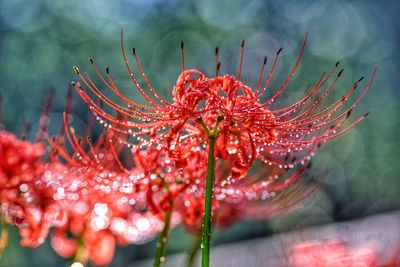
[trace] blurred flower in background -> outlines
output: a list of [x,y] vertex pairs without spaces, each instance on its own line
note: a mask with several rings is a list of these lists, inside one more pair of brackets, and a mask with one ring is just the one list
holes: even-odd
[[352,248],[352,247],[340,240],[334,239],[327,239],[329,240],[303,242],[295,245],[290,253],[290,264],[294,267],[304,267],[308,266],[323,267],[337,266],[344,267],[355,267],[359,266],[372,267],[396,267],[400,265],[398,251],[391,251],[389,259],[382,260],[382,252],[379,250],[377,245],[370,242],[357,247]]
[[[362,104],[371,114],[367,120],[330,146],[321,148],[321,153],[314,159],[315,177],[321,177],[322,189],[318,197],[302,209],[267,223],[244,222],[230,230],[231,235],[216,235],[216,243],[233,241],[266,235],[289,229],[300,223],[305,226],[349,219],[400,208],[398,194],[400,190],[399,113],[400,93],[397,89],[400,79],[398,72],[400,67],[399,36],[400,18],[396,15],[399,5],[396,0],[377,1],[264,1],[260,0],[246,1],[178,1],[146,0],[90,1],[53,1],[1,0],[0,6],[0,88],[5,108],[4,123],[6,128],[16,133],[24,132],[24,121],[33,122],[32,129],[37,130],[44,97],[49,90],[55,90],[53,108],[50,114],[49,132],[57,132],[61,126],[65,91],[74,76],[70,66],[87,64],[83,59],[93,56],[99,66],[119,70],[123,68],[117,40],[121,26],[125,27],[126,43],[137,48],[143,60],[142,65],[157,91],[167,98],[180,72],[180,41],[185,41],[186,68],[196,67],[209,76],[214,72],[214,46],[220,46],[221,73],[236,73],[238,43],[245,38],[248,52],[245,58],[242,79],[247,84],[255,88],[261,64],[265,55],[274,55],[281,45],[285,48],[282,64],[276,71],[276,79],[271,81],[271,87],[275,89],[288,73],[297,55],[298,42],[306,30],[310,36],[304,59],[292,84],[283,95],[288,104],[301,97],[308,87],[308,82],[317,79],[320,74],[314,70],[329,71],[332,62],[340,61],[345,70],[342,79],[331,98],[339,98],[349,85],[361,76],[369,73],[375,64],[379,64],[379,73],[374,82],[374,87]],[[17,234],[12,230],[9,245],[0,262],[0,266],[60,266],[65,263],[52,253],[47,243],[35,251],[19,247]],[[146,246],[117,250],[112,266],[123,266],[136,259],[151,257],[153,244]],[[89,120],[85,104],[78,100],[74,105],[74,117],[70,119],[77,131],[83,132]],[[189,241],[179,228],[173,233],[176,238],[170,240],[170,252],[184,251]],[[113,77],[120,84],[129,84],[128,77],[121,71],[113,71]],[[142,101],[129,86],[119,89],[133,101]],[[101,127],[95,126],[94,135],[101,133]],[[37,257],[20,257],[26,255],[41,255]],[[32,133],[27,139],[35,138]]]

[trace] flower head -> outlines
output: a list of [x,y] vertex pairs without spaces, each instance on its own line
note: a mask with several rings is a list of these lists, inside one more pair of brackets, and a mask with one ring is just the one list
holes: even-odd
[[[298,57],[288,77],[269,99],[264,100],[266,91],[270,91],[270,83],[278,64],[282,49],[277,52],[268,76],[264,80],[264,74],[267,60],[265,59],[261,69],[259,81],[255,89],[243,83],[240,78],[244,53],[244,42],[242,42],[238,75],[219,75],[220,65],[217,48],[216,55],[216,77],[208,77],[196,69],[185,69],[183,43],[182,47],[182,72],[172,90],[172,101],[168,102],[156,92],[144,72],[135,49],[132,51],[140,74],[148,88],[142,88],[130,67],[123,43],[123,35],[121,30],[121,43],[123,58],[128,72],[134,86],[149,104],[145,105],[134,102],[122,94],[115,83],[107,66],[105,77],[99,70],[94,60],[90,59],[96,73],[113,96],[101,91],[87,74],[82,74],[78,68],[73,67],[83,84],[75,83],[75,89],[102,125],[126,146],[135,150],[144,150],[153,149],[166,151],[168,157],[178,169],[189,168],[189,160],[193,152],[206,154],[208,137],[214,133],[216,140],[215,155],[222,170],[216,179],[217,185],[215,192],[217,195],[219,186],[227,198],[263,199],[267,196],[283,189],[297,181],[307,168],[308,162],[322,143],[342,135],[365,118],[368,113],[352,122],[348,123],[351,113],[368,91],[375,76],[376,68],[368,83],[357,99],[349,107],[343,108],[363,79],[359,79],[342,97],[332,104],[325,106],[325,99],[335,86],[342,75],[343,70],[337,71],[338,63],[327,74],[323,73],[307,95],[296,102],[283,108],[276,109],[274,104],[290,82],[298,67],[303,53],[307,37],[306,34]],[[257,160],[261,163],[261,170],[254,175],[247,173]],[[90,95],[100,98],[107,108],[102,108]],[[206,159],[201,155],[197,164],[201,167]],[[112,111],[122,115],[122,119],[112,115]],[[121,99],[120,104],[113,100],[115,95]],[[197,177],[203,181],[206,177]]]

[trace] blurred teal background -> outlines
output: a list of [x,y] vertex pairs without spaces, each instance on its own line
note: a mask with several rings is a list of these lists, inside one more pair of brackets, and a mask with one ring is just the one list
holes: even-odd
[[[243,81],[255,87],[264,55],[272,57],[281,45],[285,49],[272,86],[276,88],[284,80],[295,61],[304,32],[309,31],[309,39],[301,66],[282,98],[281,103],[289,103],[301,96],[307,85],[317,80],[321,73],[330,69],[339,60],[345,72],[333,95],[340,96],[361,76],[369,77],[375,65],[379,67],[372,89],[353,114],[355,119],[368,111],[372,114],[357,127],[342,137],[324,146],[315,158],[313,168],[327,184],[317,196],[295,212],[265,223],[246,221],[230,229],[216,232],[214,244],[264,236],[290,229],[356,218],[400,208],[400,127],[400,89],[400,15],[400,4],[397,0],[319,1],[208,0],[204,1],[162,0],[115,1],[99,0],[76,1],[26,0],[1,0],[0,5],[0,89],[4,100],[6,130],[20,134],[23,117],[36,129],[44,97],[51,90],[55,90],[55,99],[51,115],[50,132],[55,133],[59,128],[68,84],[75,78],[71,66],[78,65],[83,72],[95,73],[86,59],[91,55],[100,67],[109,65],[114,78],[131,99],[137,98],[124,69],[119,44],[119,33],[121,25],[125,30],[126,47],[136,47],[147,75],[161,94],[167,97],[180,72],[180,40],[185,41],[186,67],[197,68],[208,74],[214,74],[214,49],[217,44],[221,49],[222,73],[236,73],[240,39],[246,39]],[[36,249],[20,248],[17,234],[14,230],[10,245],[0,261],[0,266],[14,267],[35,266],[62,266],[66,262],[54,254],[48,244]],[[154,243],[143,246],[132,246],[118,249],[112,266],[123,266],[132,261],[152,256]],[[191,241],[180,228],[173,230],[168,252],[184,251]],[[88,118],[88,110],[75,95],[74,112],[74,127],[82,130]]]

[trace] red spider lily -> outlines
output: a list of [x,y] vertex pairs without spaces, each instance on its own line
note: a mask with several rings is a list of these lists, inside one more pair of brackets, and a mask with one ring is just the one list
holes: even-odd
[[[124,105],[120,105],[98,88],[87,74],[82,74],[76,66],[74,69],[88,90],[103,101],[108,107],[123,115],[125,119],[119,119],[109,113],[95,102],[79,83],[74,87],[100,122],[117,136],[123,136],[123,142],[129,147],[143,148],[154,145],[162,149],[167,149],[171,158],[180,168],[185,165],[188,144],[206,143],[207,132],[217,126],[220,134],[217,139],[215,156],[225,160],[230,159],[232,164],[229,179],[235,179],[243,177],[256,158],[268,164],[283,168],[291,168],[310,159],[321,143],[341,135],[365,118],[368,114],[345,126],[350,114],[368,91],[375,75],[375,69],[367,86],[352,105],[339,113],[339,111],[355,91],[362,78],[353,85],[343,97],[327,107],[322,106],[325,98],[333,90],[343,72],[334,75],[338,62],[328,74],[324,73],[311,89],[310,93],[297,102],[280,109],[273,109],[272,105],[287,86],[297,69],[304,50],[307,37],[306,35],[297,60],[287,79],[272,97],[264,101],[262,99],[269,86],[281,54],[281,48],[277,53],[272,67],[265,82],[263,78],[266,61],[262,67],[258,85],[254,90],[240,81],[244,48],[243,42],[238,73],[237,77],[228,75],[218,76],[219,62],[217,53],[217,77],[209,78],[196,69],[186,70],[182,59],[182,72],[172,91],[173,101],[169,102],[160,96],[151,85],[142,68],[135,49],[132,51],[140,73],[148,88],[149,93],[141,87],[130,67],[122,41],[123,36],[121,31],[121,44],[124,61],[132,82],[142,96],[148,101],[148,105],[139,104],[128,99],[120,92],[107,68],[105,77],[98,69],[94,61],[90,59],[97,74],[111,93],[120,98]],[[140,142],[130,142],[127,136],[135,138]]]

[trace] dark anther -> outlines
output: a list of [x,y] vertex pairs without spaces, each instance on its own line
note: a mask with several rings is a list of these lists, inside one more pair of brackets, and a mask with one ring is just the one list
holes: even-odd
[[340,63],[341,62],[337,62],[335,65],[336,68]]
[[267,61],[267,56],[265,56],[264,59],[264,63],[262,64],[266,65]]
[[89,62],[92,64],[94,64],[94,62],[92,58],[90,56],[89,58]]
[[277,54],[278,55],[282,52],[283,48],[282,46],[278,51]]
[[74,69],[75,73],[79,75],[80,73],[79,68],[75,66],[73,66],[73,71]]
[[107,65],[106,69],[106,73],[109,74],[109,67]]
[[338,72],[338,77],[340,77],[344,70],[345,69],[341,69],[339,73]]
[[240,43],[241,47],[244,47],[245,41],[243,38],[241,41],[241,45]]
[[136,53],[136,49],[134,48],[132,48],[132,52],[134,56]]
[[215,54],[218,55],[219,51],[218,45],[215,49]]

